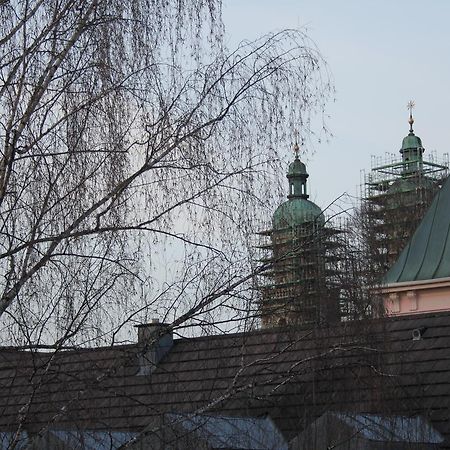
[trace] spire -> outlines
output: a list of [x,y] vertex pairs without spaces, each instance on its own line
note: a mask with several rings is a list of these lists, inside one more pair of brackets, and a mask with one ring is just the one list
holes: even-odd
[[412,113],[412,109],[413,110],[415,106],[415,102],[412,100],[410,100],[407,105],[407,107],[409,110],[409,118],[408,122],[410,125],[409,134],[412,135],[414,134],[413,128],[414,120]]
[[299,159],[299,154],[300,148],[297,141],[295,141],[294,148],[293,148],[295,156],[295,159]]
[[299,133],[297,129],[294,132],[295,137],[295,141],[293,149],[294,150],[295,158],[295,159],[299,159],[299,154],[300,148],[298,142]]

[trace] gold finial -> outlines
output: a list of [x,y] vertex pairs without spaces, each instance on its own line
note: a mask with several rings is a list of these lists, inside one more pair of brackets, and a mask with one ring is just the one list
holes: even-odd
[[295,158],[298,159],[299,155],[300,148],[297,142],[298,141],[296,141],[293,148],[295,154]]
[[299,158],[299,154],[300,148],[298,142],[298,138],[299,134],[298,130],[295,130],[294,134],[295,136],[295,141],[293,149],[295,154],[295,158],[297,159]]
[[410,125],[410,133],[414,132],[412,127],[414,122],[414,119],[412,115],[412,110],[413,110],[415,106],[415,102],[412,100],[410,100],[407,105],[407,109],[408,108],[410,113],[408,122]]

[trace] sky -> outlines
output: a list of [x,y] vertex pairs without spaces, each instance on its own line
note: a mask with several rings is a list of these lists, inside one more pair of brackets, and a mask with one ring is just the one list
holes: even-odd
[[309,151],[306,160],[310,176],[309,185],[310,198],[323,208],[341,194],[358,195],[362,170],[371,168],[371,155],[383,157],[387,153],[398,153],[403,138],[409,130],[407,103],[412,99],[416,102],[414,130],[422,139],[426,152],[436,151],[439,156],[449,151],[447,136],[450,118],[450,0],[409,1],[397,0],[224,0],[224,17],[227,44],[231,48],[244,39],[252,39],[269,32],[290,28],[303,28],[316,44],[329,65],[336,89],[336,101],[328,106],[328,124],[333,135],[330,141],[315,145],[314,152]]

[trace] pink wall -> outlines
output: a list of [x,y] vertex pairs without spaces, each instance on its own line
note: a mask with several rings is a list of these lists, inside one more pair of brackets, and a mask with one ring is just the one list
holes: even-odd
[[381,291],[383,295],[384,305],[387,315],[417,314],[438,311],[450,310],[450,278],[441,278],[443,279],[430,280],[406,283],[396,283],[384,286]]

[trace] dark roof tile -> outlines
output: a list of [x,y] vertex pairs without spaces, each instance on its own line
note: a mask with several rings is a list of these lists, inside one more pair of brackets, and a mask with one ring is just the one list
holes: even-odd
[[[450,415],[450,313],[443,313],[349,323],[322,329],[265,330],[247,333],[176,340],[172,349],[150,376],[138,375],[138,346],[129,346],[61,352],[55,354],[7,350],[0,351],[0,429],[15,428],[22,413],[27,428],[75,426],[138,430],[147,425],[154,417],[166,412],[219,411],[224,414],[247,416],[269,414],[287,437],[293,437],[305,426],[328,410],[381,413],[420,414],[430,418],[438,430],[450,438],[450,428],[446,425]],[[422,340],[412,341],[412,329],[425,327]],[[30,408],[25,407],[31,399]]]

